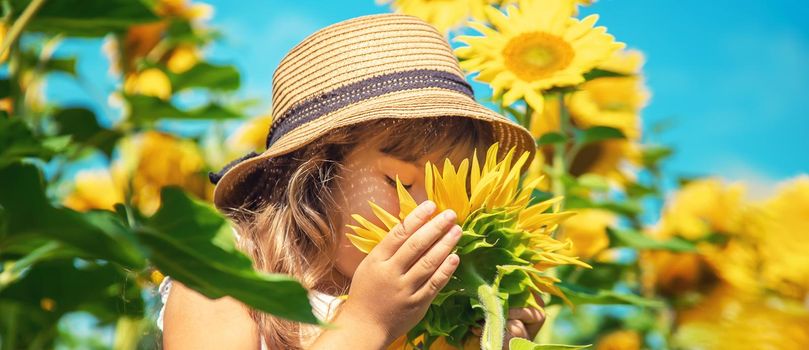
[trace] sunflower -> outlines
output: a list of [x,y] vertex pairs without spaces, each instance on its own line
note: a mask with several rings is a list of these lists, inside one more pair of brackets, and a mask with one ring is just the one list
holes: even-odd
[[809,176],[803,174],[780,185],[776,194],[762,203],[757,203],[745,216],[750,218],[744,220],[744,237],[753,241],[760,260],[755,271],[759,275],[756,279],[761,285],[784,296],[806,301],[809,294],[809,258],[806,253],[809,249],[809,221],[805,218],[809,217]]
[[649,100],[649,93],[644,85],[641,70],[644,58],[641,52],[634,50],[628,51],[618,51],[597,68],[626,75],[628,76],[602,77],[585,82],[580,89],[572,94],[569,101],[569,105],[571,116],[576,124],[583,128],[588,128],[594,126],[607,126],[619,129],[630,140],[639,140],[641,135],[640,112]]
[[726,185],[719,179],[713,178],[693,180],[681,188],[666,205],[654,234],[656,238],[665,239],[677,236],[692,240],[698,240],[714,233],[734,234],[741,232],[746,204],[744,198],[746,190],[743,184],[737,183]]
[[571,255],[589,259],[608,248],[609,244],[609,240],[606,229],[616,224],[617,218],[615,214],[606,210],[600,209],[576,209],[577,214],[562,224],[560,239],[570,239],[573,244],[573,249],[568,253]]
[[[123,139],[119,147],[121,156],[114,161],[110,170],[116,183],[124,185],[123,190],[131,190],[132,200],[144,214],[150,215],[156,211],[160,204],[160,189],[167,186],[181,186],[185,191],[205,200],[211,200],[213,187],[205,176],[205,161],[197,144],[170,134],[156,131],[148,131]],[[131,189],[126,185],[131,183]]]
[[240,154],[246,151],[261,150],[265,148],[267,133],[272,123],[272,115],[269,114],[257,117],[248,120],[244,123],[228,138],[226,142],[229,148]]
[[[561,242],[551,236],[561,222],[572,216],[575,212],[548,212],[561,197],[531,204],[532,192],[543,178],[537,177],[520,187],[520,171],[530,155],[526,151],[515,160],[515,148],[510,149],[502,160],[497,159],[499,145],[495,143],[488,150],[483,164],[479,164],[476,150],[471,160],[465,159],[456,167],[448,160],[444,161],[443,170],[428,162],[425,167],[425,187],[428,199],[436,203],[438,213],[449,208],[457,212],[457,222],[464,230],[455,251],[461,258],[454,277],[440,293],[421,322],[411,332],[412,338],[423,334],[427,347],[443,335],[449,344],[459,347],[471,336],[468,329],[486,317],[486,328],[496,329],[501,320],[484,311],[498,309],[506,300],[510,307],[539,307],[531,292],[548,292],[565,300],[564,293],[554,284],[560,281],[547,273],[551,268],[561,265],[575,265],[587,268],[591,267],[576,258],[564,254],[571,246],[570,242]],[[356,247],[367,254],[396,225],[400,223],[418,205],[397,178],[396,183],[400,209],[393,215],[369,200],[372,211],[385,227],[380,227],[358,214],[351,215],[360,225],[346,225],[355,233],[346,235]],[[498,293],[508,295],[505,300],[499,300]],[[482,305],[483,311],[470,305]]]
[[678,326],[672,337],[674,348],[715,350],[732,349],[809,349],[809,312],[801,303],[770,297],[764,297],[725,285],[720,285],[703,298],[699,303],[691,308],[678,313],[677,318]]
[[121,186],[115,182],[115,181],[108,169],[97,169],[83,170],[78,172],[74,180],[74,187],[72,192],[64,199],[63,203],[65,206],[78,211],[87,211],[93,209],[99,209],[114,210],[114,204],[124,202],[124,193]]
[[123,87],[125,92],[130,95],[137,94],[156,97],[167,101],[171,96],[172,92],[172,88],[170,80],[166,74],[161,70],[157,68],[150,68],[141,72],[129,74],[125,79]]
[[641,335],[637,331],[631,330],[618,330],[607,334],[599,339],[596,350],[640,350],[643,343]]
[[504,105],[511,105],[522,97],[535,110],[543,110],[543,91],[554,87],[575,86],[585,81],[584,74],[597,66],[625,45],[606,33],[606,27],[593,27],[599,16],[591,15],[581,20],[571,17],[576,8],[571,1],[545,0],[521,0],[518,7],[507,5],[505,14],[490,6],[484,9],[494,28],[489,27],[482,23],[472,22],[468,25],[484,36],[459,36],[457,40],[468,45],[455,50],[456,55],[461,59],[460,66],[468,72],[479,72],[476,80],[491,84],[494,96],[502,96]]
[[484,7],[493,2],[492,0],[444,0],[440,1],[424,0],[377,0],[377,4],[382,4],[391,3],[392,8],[397,12],[418,17],[433,25],[442,33],[446,33],[451,29],[461,26],[470,18],[481,19],[485,19]]

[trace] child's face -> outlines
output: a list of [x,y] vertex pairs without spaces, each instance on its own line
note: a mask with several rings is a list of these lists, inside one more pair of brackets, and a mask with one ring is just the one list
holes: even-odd
[[[338,180],[339,184],[335,199],[338,203],[340,213],[338,245],[336,253],[336,266],[339,273],[346,277],[351,278],[365,254],[352,245],[346,236],[350,231],[345,224],[360,225],[350,215],[359,214],[379,226],[384,227],[381,221],[374,215],[368,203],[369,199],[395,216],[399,214],[399,204],[395,183],[396,175],[417,203],[427,200],[424,179],[424,164],[429,161],[436,165],[439,169],[443,168],[444,156],[437,152],[424,157],[413,163],[401,160],[379,151],[377,145],[365,145],[358,146],[346,156],[342,172]],[[463,158],[450,155],[449,159],[457,166]]]

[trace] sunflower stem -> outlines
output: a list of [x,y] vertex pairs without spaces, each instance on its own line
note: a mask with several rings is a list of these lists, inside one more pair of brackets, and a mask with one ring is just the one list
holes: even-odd
[[497,284],[491,285],[484,284],[478,287],[478,298],[480,303],[484,310],[485,318],[485,323],[481,338],[481,350],[501,350],[503,347],[503,343],[505,328],[505,321],[503,309],[503,304],[498,295],[498,291]]
[[532,107],[526,101],[526,108],[523,120],[522,121],[523,126],[527,129],[530,130],[531,126],[531,122],[533,111]]
[[[551,175],[552,179],[552,192],[557,196],[565,196],[565,187],[563,183],[563,177],[566,171],[565,160],[565,150],[563,146],[559,145],[554,145],[553,166]],[[565,94],[561,93],[559,98],[560,110],[560,132],[567,135],[569,128],[569,116],[564,102],[565,100]],[[561,211],[564,207],[564,200],[557,202],[554,206],[554,211],[557,212]]]
[[28,5],[16,21],[13,23],[6,36],[0,44],[0,56],[5,54],[19,38],[25,26],[30,22],[34,15],[41,7],[45,2],[45,0],[33,0]]

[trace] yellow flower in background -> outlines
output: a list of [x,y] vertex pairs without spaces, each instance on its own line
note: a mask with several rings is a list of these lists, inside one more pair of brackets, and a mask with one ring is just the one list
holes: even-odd
[[111,37],[107,37],[102,48],[110,63],[110,72],[113,74],[121,74],[128,75],[137,70],[138,63],[152,51],[162,39],[165,31],[168,27],[169,22],[164,20],[151,23],[142,24],[129,27],[121,40],[115,39]]
[[536,189],[546,192],[550,192],[551,186],[551,182],[550,178],[544,175],[545,157],[542,152],[537,151],[526,173],[523,181],[526,183],[530,183],[537,179],[538,181]]
[[[0,42],[2,42],[6,37],[8,29],[5,23],[0,23]],[[5,52],[0,57],[0,63],[4,63],[8,58],[8,57],[10,50],[9,50]]]
[[643,343],[641,336],[638,332],[631,330],[618,330],[607,334],[599,339],[595,350],[640,350]]
[[144,60],[151,62],[166,62],[172,72],[179,73],[190,67],[199,60],[199,55],[191,44],[165,40],[167,32],[172,22],[178,19],[189,21],[199,21],[209,19],[213,12],[211,5],[196,3],[192,4],[185,0],[161,0],[153,2],[155,11],[161,17],[158,21],[130,26],[124,35],[119,38],[110,36],[106,37],[102,49],[110,62],[110,74],[123,74],[127,76],[139,70],[139,64]]
[[559,94],[553,94],[544,97],[545,101],[544,106],[542,110],[533,110],[530,117],[529,126],[529,131],[536,140],[543,135],[550,132],[558,132],[561,130],[560,119],[561,106],[559,101],[561,98]]
[[156,11],[158,15],[168,17],[180,17],[189,20],[209,20],[213,15],[214,10],[211,5],[203,3],[192,3],[187,0],[159,0],[156,5]]
[[712,279],[714,275],[702,256],[698,253],[680,253],[663,250],[640,251],[640,264],[643,271],[643,278],[642,282],[646,290],[655,290],[663,295],[670,296],[680,295],[697,289]]
[[809,244],[809,176],[803,175],[781,185],[776,195],[757,206],[752,212],[753,218],[746,230],[756,243],[756,250],[760,255],[761,261],[758,267],[760,272],[760,280],[768,288],[777,291],[783,295],[801,300],[809,300]]
[[397,12],[418,17],[431,24],[437,28],[441,33],[445,34],[452,29],[462,25],[470,18],[481,19],[485,19],[484,7],[491,3],[491,0],[444,0],[440,1],[426,0],[376,0],[376,4],[385,4],[390,3],[393,9]]
[[796,350],[809,348],[809,311],[801,305],[775,298],[762,298],[756,294],[749,294],[726,285],[720,285],[695,306],[678,314],[678,326],[673,336],[673,344],[675,348],[712,350],[761,349]]
[[763,286],[760,280],[759,272],[759,266],[761,262],[756,242],[744,239],[738,236],[735,236],[727,242],[721,245],[717,245],[706,243],[699,243],[698,250],[703,258],[710,266],[715,274],[727,284],[739,289],[753,293],[761,291]]
[[620,139],[618,140],[608,140],[596,143],[586,145],[577,153],[575,158],[571,162],[570,169],[570,173],[575,176],[579,176],[587,173],[591,173],[603,176],[611,180],[621,186],[625,186],[626,184],[636,182],[636,175],[634,169],[630,167],[632,163],[639,163],[642,153],[639,145],[635,143]]
[[198,146],[193,141],[181,139],[172,135],[155,131],[149,131],[123,140],[120,147],[121,157],[114,162],[112,169],[113,175],[118,183],[127,183],[131,178],[133,203],[143,212],[148,215],[153,213],[158,209],[160,202],[160,191],[162,187],[173,185],[178,186],[202,199],[212,199],[212,188],[205,175],[205,164]]
[[494,7],[486,7],[485,11],[494,28],[489,27],[480,22],[472,22],[468,25],[484,35],[482,36],[459,36],[457,40],[468,45],[455,50],[456,55],[461,59],[460,66],[468,72],[479,72],[476,80],[490,84],[493,89],[493,95],[498,96],[503,93],[503,105],[510,105],[523,97],[534,110],[544,110],[542,91],[553,87],[578,85],[584,81],[583,75],[607,59],[616,51],[622,48],[625,44],[615,42],[613,36],[607,34],[604,27],[593,27],[599,16],[593,14],[581,20],[571,17],[575,7],[571,1],[543,0],[521,0],[518,7],[508,4],[505,15]]
[[249,151],[257,151],[264,150],[266,145],[266,140],[273,118],[270,114],[252,118],[243,123],[226,141],[229,149],[240,155]]
[[200,145],[207,164],[214,169],[220,169],[234,159],[241,157],[251,151],[260,152],[265,149],[266,138],[273,119],[269,113],[265,115],[259,116],[243,120],[236,129],[224,138],[217,134],[204,138]]
[[585,82],[580,89],[571,95],[569,102],[571,116],[577,125],[582,128],[587,128],[595,126],[608,126],[621,130],[629,140],[639,140],[641,135],[641,124],[640,111],[648,102],[649,94],[640,75],[644,59],[641,52],[634,50],[629,51],[617,51],[604,63],[597,68],[630,75],[625,77],[602,77]]
[[121,184],[115,182],[108,169],[93,169],[80,171],[75,177],[73,192],[66,196],[63,202],[65,206],[78,211],[86,211],[92,209],[101,209],[114,210],[114,204],[124,202],[124,197],[123,188]]
[[[559,0],[561,1],[565,1],[575,5],[586,6],[592,5],[596,0]],[[498,4],[502,6],[508,4],[513,4],[518,2],[520,0],[500,0]],[[577,7],[573,7],[572,15],[573,14],[574,15],[578,14],[578,9]]]
[[725,186],[719,179],[710,178],[691,181],[681,188],[665,206],[655,234],[658,238],[665,239],[675,236],[680,236],[687,239],[696,240],[712,233],[740,233],[745,205],[744,201],[745,187],[740,183]]
[[629,75],[636,75],[642,73],[642,68],[645,62],[645,56],[638,50],[631,49],[627,50],[621,50],[617,51],[605,61],[597,66],[598,68],[609,71]]
[[133,73],[126,77],[124,84],[124,91],[128,94],[137,94],[156,97],[166,100],[171,97],[172,90],[170,80],[164,72],[156,68],[151,68],[137,73]]
[[557,238],[560,240],[568,239],[572,241],[572,249],[569,250],[571,256],[577,256],[584,259],[589,259],[595,256],[609,246],[609,239],[605,228],[616,225],[617,217],[612,213],[608,211],[599,209],[573,209],[577,214],[568,219],[563,223],[561,233]]
[[200,55],[199,51],[196,47],[189,45],[180,45],[172,50],[166,62],[166,67],[172,72],[176,74],[184,73],[198,63],[200,59]]

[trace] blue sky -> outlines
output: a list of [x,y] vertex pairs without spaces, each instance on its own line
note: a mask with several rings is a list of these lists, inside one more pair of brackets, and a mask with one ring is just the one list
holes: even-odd
[[[673,145],[677,152],[666,170],[671,174],[691,176],[717,175],[729,180],[745,180],[754,196],[761,196],[778,182],[809,171],[809,65],[809,4],[801,0],[761,1],[682,1],[602,0],[583,10],[584,14],[599,13],[599,25],[605,25],[620,41],[645,53],[647,81],[653,96],[643,115],[645,126],[670,119],[674,125],[655,141]],[[260,99],[259,109],[269,111],[271,78],[274,68],[286,52],[306,36],[327,25],[356,16],[390,11],[386,5],[378,5],[371,0],[311,1],[219,0],[209,2],[216,8],[211,24],[224,33],[225,40],[211,47],[208,54],[214,62],[237,64],[243,74],[243,88],[239,95]],[[115,83],[106,72],[108,64],[100,51],[100,41],[75,40],[64,43],[59,52],[80,54],[80,72],[91,81],[78,85],[62,80],[49,85],[49,93],[60,100],[87,103],[102,111],[107,91]],[[487,96],[489,92],[485,85],[475,84],[477,96]]]

